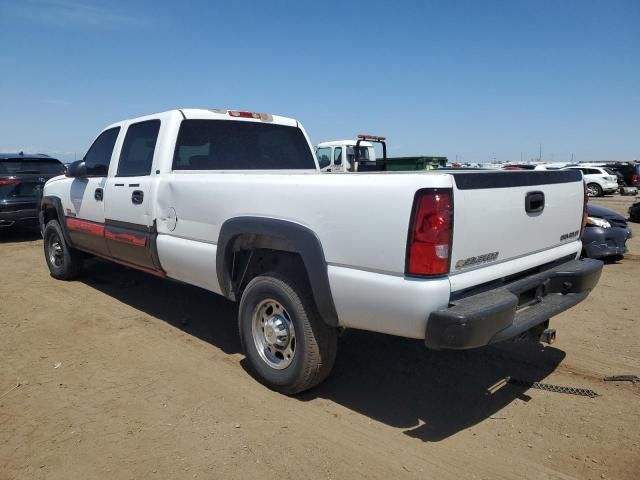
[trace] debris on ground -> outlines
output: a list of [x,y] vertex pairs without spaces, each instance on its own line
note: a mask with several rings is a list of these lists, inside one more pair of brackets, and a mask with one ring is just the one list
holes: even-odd
[[613,375],[615,376],[610,376],[604,377],[604,381],[630,382],[634,384],[636,383],[640,383],[640,378],[636,375]]
[[531,388],[547,391],[558,393],[562,393],[588,397],[593,398],[600,396],[599,394],[592,390],[588,389],[573,387],[553,385],[539,382],[535,382],[518,379],[511,377],[506,377],[506,383],[524,386]]

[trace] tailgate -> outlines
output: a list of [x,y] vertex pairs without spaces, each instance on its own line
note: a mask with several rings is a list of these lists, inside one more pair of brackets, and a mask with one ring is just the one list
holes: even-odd
[[[498,263],[504,262],[551,249],[578,240],[583,214],[584,192],[581,172],[574,170],[556,171],[509,171],[453,173],[454,181],[454,222],[450,274],[454,275]],[[517,273],[517,262],[515,262],[512,273]]]

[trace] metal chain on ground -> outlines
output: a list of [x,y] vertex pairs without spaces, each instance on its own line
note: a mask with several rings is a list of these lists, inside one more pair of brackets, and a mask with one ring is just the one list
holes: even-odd
[[506,382],[512,384],[526,386],[531,388],[558,393],[562,393],[588,397],[592,399],[601,395],[590,389],[554,385],[538,382],[532,382],[514,378],[512,377],[507,377]]

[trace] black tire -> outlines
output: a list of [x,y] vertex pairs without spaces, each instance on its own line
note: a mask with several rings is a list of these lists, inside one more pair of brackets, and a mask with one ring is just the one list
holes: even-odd
[[[238,318],[240,335],[242,346],[252,372],[259,381],[275,391],[290,395],[307,390],[321,383],[329,374],[335,362],[337,343],[337,331],[325,323],[318,314],[307,287],[300,287],[307,282],[297,282],[295,287],[289,279],[277,273],[267,273],[254,278],[247,286],[241,298]],[[294,350],[292,358],[286,366],[279,369],[272,366],[264,356],[270,354],[265,348],[261,354],[253,329],[253,322],[260,322],[258,313],[261,306],[272,301],[280,304],[285,316],[293,327]],[[265,328],[262,328],[262,338],[266,338]],[[262,316],[262,325],[266,325]]]
[[587,186],[587,190],[589,198],[590,197],[600,197],[603,195],[603,191],[601,187],[596,183],[589,183]]
[[52,276],[57,279],[64,280],[71,280],[77,278],[82,272],[84,264],[84,257],[82,253],[68,246],[63,235],[60,225],[57,220],[52,220],[47,223],[44,232],[44,252],[46,262]]

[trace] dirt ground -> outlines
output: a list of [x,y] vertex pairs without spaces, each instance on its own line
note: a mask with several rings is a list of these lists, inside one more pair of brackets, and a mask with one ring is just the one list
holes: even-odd
[[[631,252],[624,260],[606,265],[600,284],[586,301],[551,321],[559,336],[553,347],[519,344],[462,352],[431,352],[421,342],[350,330],[341,339],[334,373],[321,387],[292,399],[261,387],[246,371],[237,336],[235,305],[197,288],[166,281],[97,260],[90,261],[83,279],[68,283],[52,280],[47,271],[38,235],[0,231],[0,479],[235,479],[366,478],[497,479],[640,478],[640,384],[603,382],[605,374],[640,374],[640,225],[636,224],[637,236],[630,241]],[[500,384],[506,376],[595,390],[601,396],[590,398]],[[609,197],[595,202],[624,213],[632,198]]]

